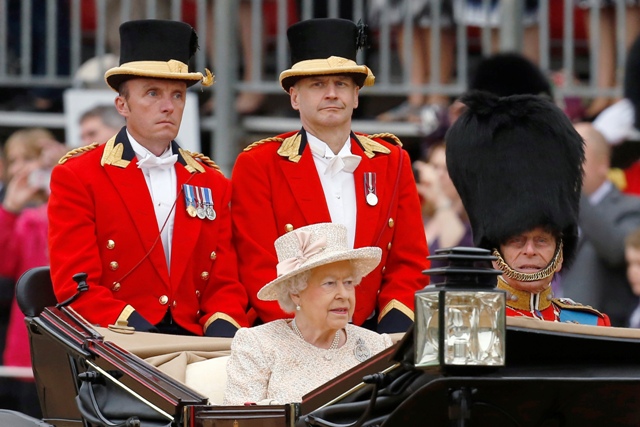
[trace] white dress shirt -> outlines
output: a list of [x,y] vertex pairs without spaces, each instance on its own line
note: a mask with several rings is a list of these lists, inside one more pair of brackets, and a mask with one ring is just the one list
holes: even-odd
[[[171,249],[172,238],[174,226],[176,194],[177,179],[175,169],[173,165],[178,156],[173,154],[170,147],[160,156],[157,159],[161,161],[164,160],[169,164],[165,167],[150,164],[159,162],[155,158],[156,156],[136,141],[127,130],[127,132],[130,142],[138,160],[138,166],[142,171],[150,193],[153,204],[167,264],[168,269],[170,269]],[[149,166],[144,166],[145,163],[149,163]]]
[[345,225],[348,232],[348,240],[350,247],[354,248],[357,209],[354,178],[354,171],[362,159],[351,153],[351,141],[349,137],[338,154],[334,154],[327,144],[307,132],[307,140],[313,155],[313,159],[322,185],[332,222]]

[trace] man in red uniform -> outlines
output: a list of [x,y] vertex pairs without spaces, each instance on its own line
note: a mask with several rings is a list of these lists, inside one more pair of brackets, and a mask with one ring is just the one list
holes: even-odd
[[282,234],[305,225],[322,222],[344,223],[348,230],[351,247],[378,246],[384,251],[378,268],[365,277],[356,291],[357,304],[352,323],[387,332],[405,331],[412,322],[414,293],[429,283],[422,271],[428,267],[428,251],[424,234],[420,206],[410,160],[396,136],[389,134],[367,135],[354,133],[351,129],[351,116],[358,103],[359,90],[375,81],[368,67],[355,63],[357,49],[365,44],[365,30],[350,21],[341,19],[314,19],[293,24],[288,31],[293,66],[280,74],[280,83],[289,95],[292,107],[300,113],[302,129],[253,143],[237,158],[233,173],[232,216],[235,247],[238,254],[240,279],[247,289],[251,305],[263,323],[288,316],[274,303],[257,300],[257,292],[266,283],[276,278],[277,259],[273,243]]
[[498,279],[498,288],[507,291],[507,315],[531,317],[545,320],[610,326],[609,317],[590,307],[582,305],[568,298],[553,299],[552,281],[555,273],[569,266],[575,255],[578,238],[578,215],[583,173],[584,148],[582,139],[564,113],[549,100],[535,95],[519,95],[500,98],[490,94],[477,92],[462,97],[461,102],[466,105],[466,110],[450,129],[447,135],[447,164],[450,176],[460,195],[471,222],[476,246],[491,250],[497,259],[493,265],[504,272]]
[[106,71],[105,78],[110,87],[119,92],[115,102],[116,109],[126,120],[126,126],[102,146],[96,144],[74,150],[62,159],[52,173],[49,209],[49,239],[53,285],[57,298],[61,301],[73,296],[77,289],[72,277],[77,272],[88,273],[88,288],[71,306],[89,321],[103,326],[124,324],[141,331],[218,336],[233,336],[239,327],[246,326],[246,292],[237,279],[237,260],[231,241],[231,227],[229,207],[231,185],[209,158],[181,149],[175,141],[183,114],[187,87],[201,81],[205,86],[212,83],[211,73],[189,72],[187,64],[197,47],[197,35],[190,26],[181,22],[155,20],[128,21],[120,26],[121,44],[120,66]]

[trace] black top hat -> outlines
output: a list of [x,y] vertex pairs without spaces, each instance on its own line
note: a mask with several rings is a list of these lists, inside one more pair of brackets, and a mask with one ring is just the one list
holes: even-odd
[[577,223],[582,182],[584,151],[583,141],[567,117],[554,103],[540,96],[518,95],[502,98],[483,92],[471,92],[460,99],[468,108],[452,126],[446,136],[446,157],[449,174],[462,200],[471,222],[475,245],[488,249],[495,249],[510,236],[541,226],[547,226],[561,234],[564,247],[564,263],[570,263],[575,252],[578,235]]
[[363,65],[356,65],[356,53],[359,48],[365,47],[367,36],[367,27],[361,24],[357,25],[351,21],[344,19],[322,18],[302,21],[292,25],[287,32],[290,47],[292,67],[280,73],[280,81],[282,86],[287,92],[297,79],[314,75],[347,74],[353,75],[359,87],[373,85],[375,78],[370,69]]
[[520,54],[516,53],[499,53],[482,59],[470,81],[469,90],[480,90],[492,93],[501,97],[520,94],[543,95],[553,100],[552,89],[550,83],[538,66]]
[[195,30],[188,24],[177,21],[148,19],[124,22],[120,27],[120,38],[121,42],[119,66],[108,70],[105,74],[105,80],[110,87],[117,91],[121,83],[133,77],[145,77],[183,80],[190,86],[200,81],[206,86],[213,84],[213,77],[208,69],[205,76],[199,72],[189,72],[188,62],[198,48],[198,39]]

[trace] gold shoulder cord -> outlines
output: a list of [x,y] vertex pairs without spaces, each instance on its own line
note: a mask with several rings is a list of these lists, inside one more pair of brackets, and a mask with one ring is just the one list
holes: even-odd
[[221,173],[222,172],[219,166],[210,158],[201,153],[194,152],[184,149],[180,149],[180,151],[188,165],[201,172],[205,172],[198,167],[197,162],[193,161],[193,159],[199,159],[203,163],[216,170]]
[[369,135],[369,138],[381,138],[386,140],[390,140],[390,142],[392,142],[396,145],[402,147],[403,145],[399,138],[394,134],[390,133],[377,133],[379,134]]
[[252,143],[243,150],[244,151],[249,151],[254,148],[265,143],[270,142],[278,142],[280,143],[284,140],[281,138],[274,137],[270,137]]
[[72,150],[71,150],[67,153],[60,159],[59,158],[58,164],[63,164],[68,160],[76,155],[84,153],[92,150],[98,147],[99,143],[92,143],[92,144],[85,146],[79,147]]

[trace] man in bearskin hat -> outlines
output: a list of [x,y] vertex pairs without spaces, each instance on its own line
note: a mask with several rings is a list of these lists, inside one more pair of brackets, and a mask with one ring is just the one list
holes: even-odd
[[52,172],[49,208],[49,243],[51,271],[56,297],[62,302],[76,293],[76,284],[71,277],[78,272],[87,272],[89,289],[70,305],[91,323],[118,329],[215,336],[233,336],[239,327],[246,326],[246,292],[237,279],[237,261],[231,242],[231,226],[229,209],[230,184],[211,160],[201,154],[184,151],[174,140],[178,132],[185,104],[187,87],[199,82],[208,86],[214,81],[209,71],[205,74],[189,71],[188,63],[197,48],[197,35],[191,26],[181,22],[157,20],[123,22],[120,28],[121,46],[120,65],[107,71],[105,77],[107,84],[119,94],[115,100],[115,108],[126,120],[126,126],[103,145],[94,144],[71,151]]
[[569,266],[575,255],[578,236],[578,216],[583,173],[584,151],[583,141],[564,113],[549,100],[535,95],[518,95],[501,98],[484,92],[474,92],[460,98],[467,108],[447,133],[447,164],[450,176],[460,195],[471,222],[475,245],[491,250],[497,258],[493,265],[504,272],[498,279],[498,287],[507,291],[507,315],[531,317],[546,320],[601,325],[610,325],[609,317],[590,307],[579,304],[568,298],[554,299],[551,284],[554,274]]
[[288,317],[274,302],[259,301],[257,291],[266,283],[276,278],[277,259],[273,243],[282,234],[305,225],[322,222],[336,222],[347,226],[350,247],[379,246],[383,251],[382,262],[357,288],[357,304],[352,323],[368,326],[381,332],[405,331],[412,322],[414,293],[428,284],[427,277],[421,273],[428,265],[428,251],[424,235],[419,201],[409,158],[397,137],[391,134],[364,135],[351,131],[352,112],[357,107],[360,88],[374,84],[374,76],[368,67],[356,64],[356,50],[366,44],[366,29],[344,19],[312,19],[294,24],[288,30],[292,67],[280,73],[280,84],[289,95],[292,107],[300,113],[302,129],[253,143],[238,157],[233,172],[232,217],[235,247],[238,254],[240,279],[247,289],[251,305],[262,322]]

